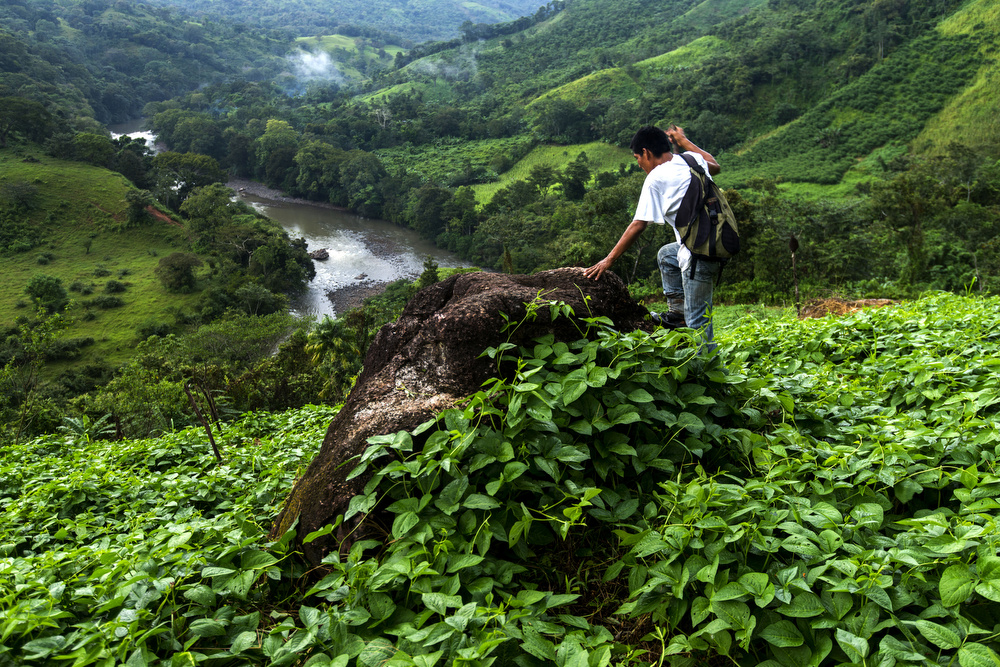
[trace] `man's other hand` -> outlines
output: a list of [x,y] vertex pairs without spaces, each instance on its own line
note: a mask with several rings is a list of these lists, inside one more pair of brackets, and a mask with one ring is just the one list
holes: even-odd
[[606,258],[596,264],[584,270],[585,276],[596,281],[600,279],[604,272],[611,268],[612,262]]

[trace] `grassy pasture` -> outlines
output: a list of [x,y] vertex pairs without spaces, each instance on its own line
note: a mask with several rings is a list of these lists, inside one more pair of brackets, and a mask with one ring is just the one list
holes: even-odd
[[[198,295],[179,295],[166,292],[153,272],[161,258],[186,247],[186,231],[179,223],[156,221],[137,229],[119,230],[126,217],[125,193],[131,187],[121,175],[79,163],[60,161],[41,155],[32,156],[36,161],[28,162],[9,150],[0,153],[0,172],[5,183],[23,181],[37,186],[37,194],[31,210],[26,213],[37,232],[38,244],[32,250],[3,255],[4,279],[0,283],[0,324],[12,325],[19,316],[33,315],[24,287],[35,274],[44,274],[59,278],[67,290],[76,281],[93,289],[89,296],[71,291],[70,324],[62,336],[66,338],[93,337],[95,344],[84,349],[83,362],[101,357],[112,363],[125,361],[136,338],[136,328],[152,317],[166,318],[165,310],[169,307],[186,308],[194,302]],[[124,299],[124,306],[110,309],[86,306],[85,302],[104,294],[108,281],[117,281],[127,286],[125,291],[113,295]],[[52,256],[43,264],[38,263],[43,256]],[[84,244],[91,241],[89,252]]]
[[467,167],[489,169],[494,160],[505,155],[516,157],[524,154],[531,141],[528,136],[472,141],[441,141],[437,143],[414,146],[403,146],[377,151],[379,157],[390,171],[405,168],[412,173],[418,174],[425,180],[444,185],[450,183],[456,174],[461,174]]
[[951,16],[938,27],[939,32],[949,36],[962,35],[974,35],[983,41],[980,48],[981,65],[972,82],[943,109],[928,121],[914,142],[915,149],[923,152],[935,148],[944,148],[949,142],[956,141],[969,146],[995,146],[1000,144],[1000,117],[997,113],[997,101],[1000,97],[1000,41],[1000,5],[990,0],[975,0]]
[[[354,53],[359,52],[358,43],[358,38],[337,34],[308,37],[300,37],[295,40],[298,45],[318,48],[329,52],[339,48]],[[407,50],[398,45],[388,44],[381,48],[391,56]],[[373,57],[377,49],[370,46],[365,46],[362,52],[364,55]]]
[[641,94],[642,88],[632,80],[622,68],[612,68],[598,71],[559,87],[550,90],[528,104],[529,109],[539,102],[551,99],[565,99],[581,107],[586,106],[589,101],[599,98],[627,99],[635,97]]
[[647,74],[655,74],[669,68],[688,67],[698,64],[707,57],[725,50],[727,46],[725,41],[713,35],[706,35],[672,51],[637,62],[635,66]]
[[603,142],[590,142],[592,143],[563,146],[549,145],[536,147],[501,176],[497,182],[475,185],[473,189],[480,204],[488,203],[498,190],[518,180],[524,180],[528,178],[531,168],[537,165],[551,166],[560,169],[566,164],[574,159],[582,152],[586,152],[592,173],[617,169],[621,163],[628,164],[634,159],[629,151]]

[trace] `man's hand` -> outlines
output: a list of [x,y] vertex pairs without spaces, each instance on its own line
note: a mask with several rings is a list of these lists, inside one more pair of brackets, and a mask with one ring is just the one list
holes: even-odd
[[696,146],[685,135],[683,128],[671,124],[665,132],[668,137],[677,147],[681,151],[692,151],[700,154],[705,160],[708,167],[709,174],[714,176],[721,171],[721,167],[711,154]]
[[584,270],[584,273],[587,278],[591,278],[596,281],[599,280],[603,273],[611,268],[613,261],[606,258],[596,264]]
[[685,150],[688,150],[682,146],[681,142],[687,140],[683,128],[677,126],[672,123],[665,132],[670,140],[679,147]]

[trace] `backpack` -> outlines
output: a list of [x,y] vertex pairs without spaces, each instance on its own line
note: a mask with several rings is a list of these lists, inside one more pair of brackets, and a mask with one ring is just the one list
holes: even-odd
[[695,262],[701,260],[724,263],[740,251],[740,244],[737,221],[729,205],[720,189],[694,158],[683,153],[678,154],[689,165],[692,179],[675,216],[675,225],[681,237],[681,243],[693,253],[692,272]]

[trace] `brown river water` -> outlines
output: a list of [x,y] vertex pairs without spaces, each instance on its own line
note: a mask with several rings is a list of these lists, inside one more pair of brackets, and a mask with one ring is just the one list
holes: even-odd
[[401,278],[415,279],[421,274],[425,260],[429,256],[441,267],[470,266],[454,254],[439,249],[413,231],[383,220],[365,218],[332,206],[284,197],[280,193],[250,181],[232,180],[227,184],[236,191],[240,199],[283,226],[292,238],[306,238],[309,251],[327,249],[330,259],[314,261],[316,275],[305,294],[293,302],[294,311],[301,315],[336,316],[349,308],[358,306],[365,297],[379,293],[389,283]]
[[[240,199],[283,226],[291,237],[306,239],[310,251],[326,248],[329,253],[329,259],[315,261],[316,275],[303,295],[292,301],[293,312],[302,316],[335,317],[352,307],[359,306],[364,298],[381,292],[387,284],[399,279],[415,279],[422,273],[424,262],[429,255],[441,267],[470,266],[454,254],[439,249],[413,231],[382,220],[365,218],[330,205],[282,196],[280,192],[248,180],[234,179],[228,183]],[[155,145],[156,137],[146,128],[142,119],[108,127],[113,135],[142,136],[151,147]]]

